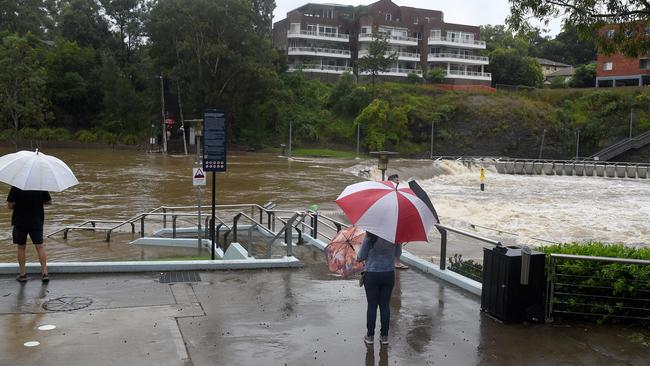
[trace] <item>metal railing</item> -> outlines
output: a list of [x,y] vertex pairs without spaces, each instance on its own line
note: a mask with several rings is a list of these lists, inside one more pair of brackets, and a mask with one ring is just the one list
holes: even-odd
[[449,36],[441,37],[443,36],[430,36],[428,40],[429,44],[437,42],[448,42],[462,44],[477,45],[485,47],[487,43],[483,41],[479,41],[472,39],[453,38]]
[[468,71],[460,70],[448,70],[446,75],[467,76],[478,77],[491,78],[491,73],[481,72]]
[[418,43],[418,38],[398,36],[394,35],[372,34],[365,33],[359,35],[359,41],[361,42],[368,41],[372,41],[376,39],[386,38],[388,42],[401,42]]
[[448,58],[468,60],[485,62],[489,62],[489,58],[484,56],[467,55],[463,54],[451,53],[431,53],[427,56],[429,60],[433,59],[442,58]]
[[331,38],[339,40],[349,40],[349,35],[347,34],[331,33],[302,30],[298,31],[292,30],[288,30],[287,34],[289,37],[294,36],[299,36],[320,37]]
[[454,228],[444,225],[440,224],[436,224],[435,226],[441,234],[440,253],[440,262],[439,266],[441,270],[446,270],[447,237],[449,232],[457,234],[477,240],[483,242],[496,246],[500,246],[503,244],[499,241],[495,240],[462,230]]
[[343,72],[348,71],[352,71],[352,68],[348,66],[335,66],[329,65],[307,64],[295,64],[289,66],[289,71],[295,71],[300,70],[309,71],[313,70],[326,71]]
[[546,319],[551,320],[554,314],[567,314],[573,316],[592,318],[603,320],[614,318],[624,321],[650,321],[650,281],[639,281],[636,273],[648,273],[650,261],[646,260],[559,254],[551,254],[549,262],[549,273],[547,287],[548,297],[546,311]]
[[315,54],[335,54],[347,56],[349,57],[351,54],[350,50],[340,49],[323,48],[311,47],[288,47],[288,53],[291,54],[297,52],[307,52]]

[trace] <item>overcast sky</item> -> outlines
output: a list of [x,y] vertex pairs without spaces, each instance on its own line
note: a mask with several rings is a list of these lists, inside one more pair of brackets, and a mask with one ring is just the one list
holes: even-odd
[[[508,0],[392,0],[397,6],[406,6],[443,11],[445,22],[479,26],[490,24],[494,25],[501,24],[505,24],[505,19],[509,12],[509,5]],[[376,2],[375,0],[276,0],[277,7],[274,12],[274,22],[284,19],[288,11],[295,9],[307,3],[333,3],[345,5],[367,5]],[[556,21],[543,28],[550,30],[549,35],[554,36],[561,30],[561,25],[560,21]]]

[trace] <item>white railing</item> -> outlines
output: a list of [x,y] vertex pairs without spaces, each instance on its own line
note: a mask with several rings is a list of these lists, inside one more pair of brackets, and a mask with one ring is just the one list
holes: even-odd
[[[422,70],[420,69],[415,69],[395,68],[391,68],[385,71],[379,72],[380,75],[389,75],[406,76],[412,73],[417,75],[422,76]],[[365,75],[369,75],[370,73],[366,71],[361,73],[361,74]]]
[[322,32],[318,32],[302,30],[298,31],[292,30],[288,30],[288,36],[299,36],[318,37],[333,38],[339,40],[344,40],[349,41],[349,35],[347,34],[330,33]]
[[316,54],[336,54],[350,57],[351,52],[349,50],[339,49],[322,48],[310,47],[288,47],[288,54],[296,53],[300,53],[304,52]]
[[[395,54],[400,58],[415,58],[420,59],[421,55],[417,53],[399,52],[393,52],[389,51],[384,53],[385,57],[389,57]],[[361,50],[357,53],[359,58],[369,55],[369,51],[367,50]]]
[[454,70],[451,70],[447,71],[448,76],[449,75],[466,76],[478,77],[485,78],[491,78],[491,73],[479,72],[470,71]]
[[433,59],[442,58],[450,58],[459,59],[470,60],[474,61],[489,62],[489,61],[488,57],[482,56],[469,55],[450,53],[431,53],[427,56],[429,60]]
[[299,70],[308,71],[313,71],[313,70],[329,72],[340,72],[342,73],[347,71],[350,72],[352,71],[352,68],[347,66],[333,66],[329,65],[309,64],[299,64],[297,65],[289,65],[289,71],[295,71]]
[[476,45],[484,47],[487,45],[484,41],[479,41],[471,39],[453,38],[448,36],[444,37],[440,36],[429,37],[428,42],[430,44],[433,42],[449,42],[463,44]]
[[[406,42],[418,44],[418,39],[413,37],[404,37],[400,36],[388,35],[387,37],[387,41],[390,42],[392,41],[397,42]],[[369,34],[365,33],[367,34],[360,34],[359,37],[359,41],[372,41],[375,39],[382,38],[383,36],[379,34]]]

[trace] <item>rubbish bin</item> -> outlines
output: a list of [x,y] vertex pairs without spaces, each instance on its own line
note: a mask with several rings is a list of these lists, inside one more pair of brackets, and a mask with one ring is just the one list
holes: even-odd
[[544,321],[545,263],[545,254],[525,248],[522,254],[522,248],[518,246],[498,246],[491,248],[484,248],[483,278],[481,302],[481,310],[507,323],[516,323],[524,321],[539,322]]

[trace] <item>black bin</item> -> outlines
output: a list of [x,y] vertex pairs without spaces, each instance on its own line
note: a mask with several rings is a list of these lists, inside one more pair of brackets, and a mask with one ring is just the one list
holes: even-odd
[[[545,254],[524,248],[522,254],[522,248],[518,246],[498,246],[491,248],[484,248],[483,278],[481,302],[481,310],[507,323],[516,323],[525,321],[540,322],[544,320],[545,266]],[[522,269],[522,257],[524,265]]]

